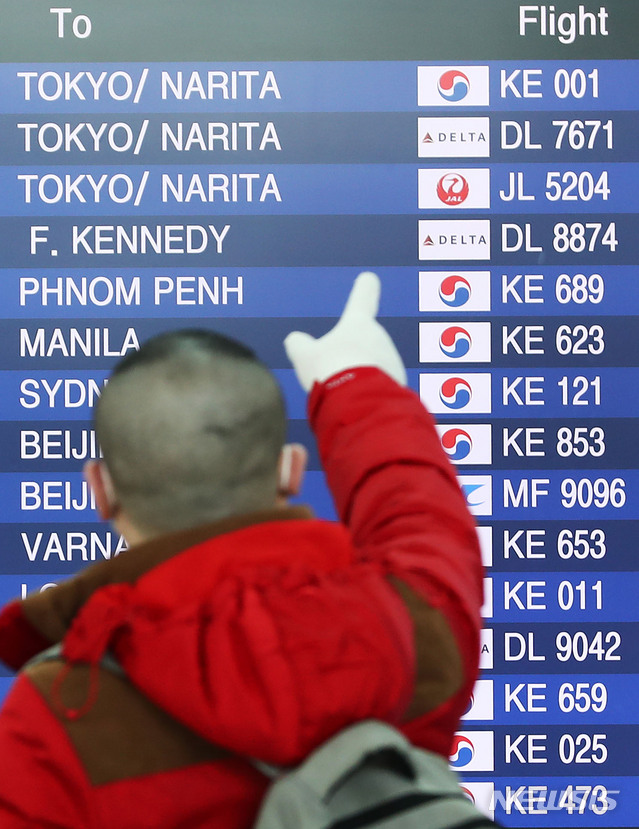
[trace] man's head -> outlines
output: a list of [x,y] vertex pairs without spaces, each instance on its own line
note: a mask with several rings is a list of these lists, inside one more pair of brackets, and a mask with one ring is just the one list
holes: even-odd
[[200,525],[223,517],[273,507],[278,497],[278,465],[285,435],[285,414],[281,393],[270,371],[244,345],[209,331],[184,330],[160,335],[143,344],[139,351],[128,355],[117,365],[99,401],[95,415],[96,432],[105,459],[101,467],[92,463],[86,471],[104,517],[117,517],[120,512],[134,528],[136,540]]

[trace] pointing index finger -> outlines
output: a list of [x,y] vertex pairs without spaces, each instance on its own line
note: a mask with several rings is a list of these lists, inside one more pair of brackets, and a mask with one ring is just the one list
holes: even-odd
[[368,317],[372,319],[376,317],[379,305],[380,293],[380,281],[377,275],[371,271],[367,271],[359,274],[355,281],[343,311],[341,320],[357,317]]

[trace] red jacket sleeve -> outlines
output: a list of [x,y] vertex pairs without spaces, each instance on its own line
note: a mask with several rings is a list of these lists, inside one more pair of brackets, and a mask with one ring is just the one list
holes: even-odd
[[88,783],[75,753],[66,736],[50,712],[44,701],[26,676],[21,675],[14,684],[3,706],[0,719],[0,826],[7,829],[88,829],[95,825],[87,799]]
[[311,422],[317,436],[320,455],[339,515],[348,526],[362,559],[379,561],[392,573],[410,585],[433,607],[442,610],[455,636],[469,682],[475,679],[478,660],[478,638],[483,590],[483,574],[475,524],[456,479],[455,471],[445,455],[432,418],[414,393],[404,388],[376,368],[360,368],[341,373],[313,389],[309,403]]

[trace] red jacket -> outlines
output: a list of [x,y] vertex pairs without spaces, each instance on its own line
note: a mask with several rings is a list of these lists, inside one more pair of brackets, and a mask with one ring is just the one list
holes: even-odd
[[[63,639],[63,660],[42,662],[21,671],[0,714],[0,826],[81,829],[159,827],[249,829],[267,782],[245,758],[252,757],[280,765],[293,764],[343,726],[372,716],[399,725],[414,742],[447,755],[458,720],[467,703],[477,671],[482,574],[474,525],[430,418],[417,398],[374,368],[346,371],[314,389],[308,404],[324,467],[343,525],[315,520],[301,508],[236,518],[141,545],[116,558],[91,567],[59,586],[7,606],[0,615],[0,658],[17,669],[42,648]],[[122,677],[98,665],[107,647],[126,670]]]

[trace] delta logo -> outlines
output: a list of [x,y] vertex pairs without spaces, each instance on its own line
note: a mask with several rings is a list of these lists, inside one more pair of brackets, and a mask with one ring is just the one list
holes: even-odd
[[444,171],[440,169],[422,169],[418,171],[418,205],[420,209],[486,209],[490,207],[490,169],[478,168],[467,168]]
[[418,117],[418,137],[417,146],[419,158],[488,158],[490,154],[490,123],[487,117],[448,118],[444,117]]
[[462,374],[457,375],[433,373],[420,374],[420,397],[423,403],[429,411],[435,414],[490,414],[492,407],[492,382],[490,373]]
[[451,767],[459,771],[494,771],[494,735],[492,731],[464,731],[456,734],[454,738],[449,763]]
[[480,649],[479,670],[492,670],[494,666],[494,633],[492,629],[483,628],[480,632]]
[[475,106],[489,106],[489,66],[419,66],[418,70],[417,83],[417,98],[419,106],[446,107]]
[[[435,220],[425,219],[419,221],[418,226],[419,246],[418,253],[420,260],[489,260],[491,255],[490,234],[490,220],[486,219],[464,220]],[[423,201],[424,206],[429,202]]]
[[491,322],[478,322],[459,324],[452,322],[421,322],[419,326],[419,362],[490,362],[491,356]]
[[487,312],[491,310],[491,275],[489,271],[420,271],[419,278],[419,311],[424,312]]

